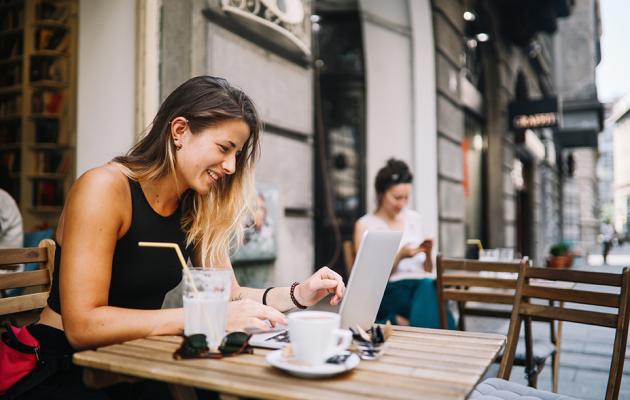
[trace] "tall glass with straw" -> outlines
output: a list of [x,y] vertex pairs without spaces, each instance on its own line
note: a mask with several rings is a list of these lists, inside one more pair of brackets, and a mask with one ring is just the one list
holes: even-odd
[[173,248],[177,254],[183,269],[183,299],[185,318],[184,330],[186,336],[201,333],[206,335],[208,344],[211,349],[216,349],[225,335],[227,319],[227,304],[229,300],[231,283],[231,271],[212,268],[188,268],[178,245],[174,243],[148,242],[139,242],[139,246],[146,247],[152,247]]

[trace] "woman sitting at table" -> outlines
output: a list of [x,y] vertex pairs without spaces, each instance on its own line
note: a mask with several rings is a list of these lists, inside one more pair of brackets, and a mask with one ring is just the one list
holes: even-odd
[[[375,211],[362,217],[356,222],[354,232],[354,244],[356,252],[365,231],[403,231],[401,246],[395,258],[391,273],[377,317],[377,321],[384,322],[388,320],[395,324],[409,325],[419,327],[440,328],[438,306],[432,259],[433,240],[424,236],[420,213],[407,208],[412,189],[413,175],[405,162],[391,158],[379,171],[375,179],[375,188],[377,196],[377,207]],[[454,322],[449,314],[449,326],[454,326]]]
[[[40,342],[44,354],[68,355],[77,350],[97,347],[155,335],[178,335],[184,332],[184,309],[160,309],[165,294],[180,283],[183,271],[175,252],[168,249],[138,247],[138,241],[173,242],[180,246],[186,258],[191,257],[193,265],[231,269],[229,250],[233,239],[238,238],[253,197],[253,175],[259,149],[261,122],[253,103],[247,95],[221,78],[202,76],[188,80],[172,92],[162,104],[148,132],[127,154],[82,175],[71,189],[56,232],[58,246],[51,293],[38,323],[27,328]],[[324,266],[304,282],[268,290],[240,287],[234,276],[231,292],[234,300],[228,303],[227,326],[229,331],[255,328],[267,330],[269,326],[287,322],[282,312],[297,306],[311,306],[332,292],[331,304],[338,304],[343,294],[344,284],[338,274]],[[102,398],[103,394],[88,390],[83,385],[79,368],[60,372],[26,394],[32,398]],[[127,392],[121,396],[135,397],[139,393]],[[110,393],[113,397],[120,398],[121,392]]]

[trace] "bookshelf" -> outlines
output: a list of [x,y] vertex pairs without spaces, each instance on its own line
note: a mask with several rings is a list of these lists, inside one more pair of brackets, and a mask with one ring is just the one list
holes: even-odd
[[77,0],[0,0],[0,187],[10,193],[20,206],[26,231],[56,225],[68,190],[74,179],[74,166],[76,155],[76,55],[77,33]]

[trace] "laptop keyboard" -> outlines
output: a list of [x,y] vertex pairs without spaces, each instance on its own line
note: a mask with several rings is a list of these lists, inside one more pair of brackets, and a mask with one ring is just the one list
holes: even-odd
[[266,339],[266,341],[272,341],[284,343],[289,343],[289,338],[288,331],[286,330],[277,334]]

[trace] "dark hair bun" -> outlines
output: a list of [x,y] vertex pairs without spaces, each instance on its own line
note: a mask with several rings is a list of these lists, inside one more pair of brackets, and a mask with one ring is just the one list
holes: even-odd
[[375,189],[378,194],[383,194],[391,187],[397,184],[406,183],[412,183],[413,179],[413,175],[408,166],[404,161],[391,158],[387,162],[385,166],[378,171],[375,181]]

